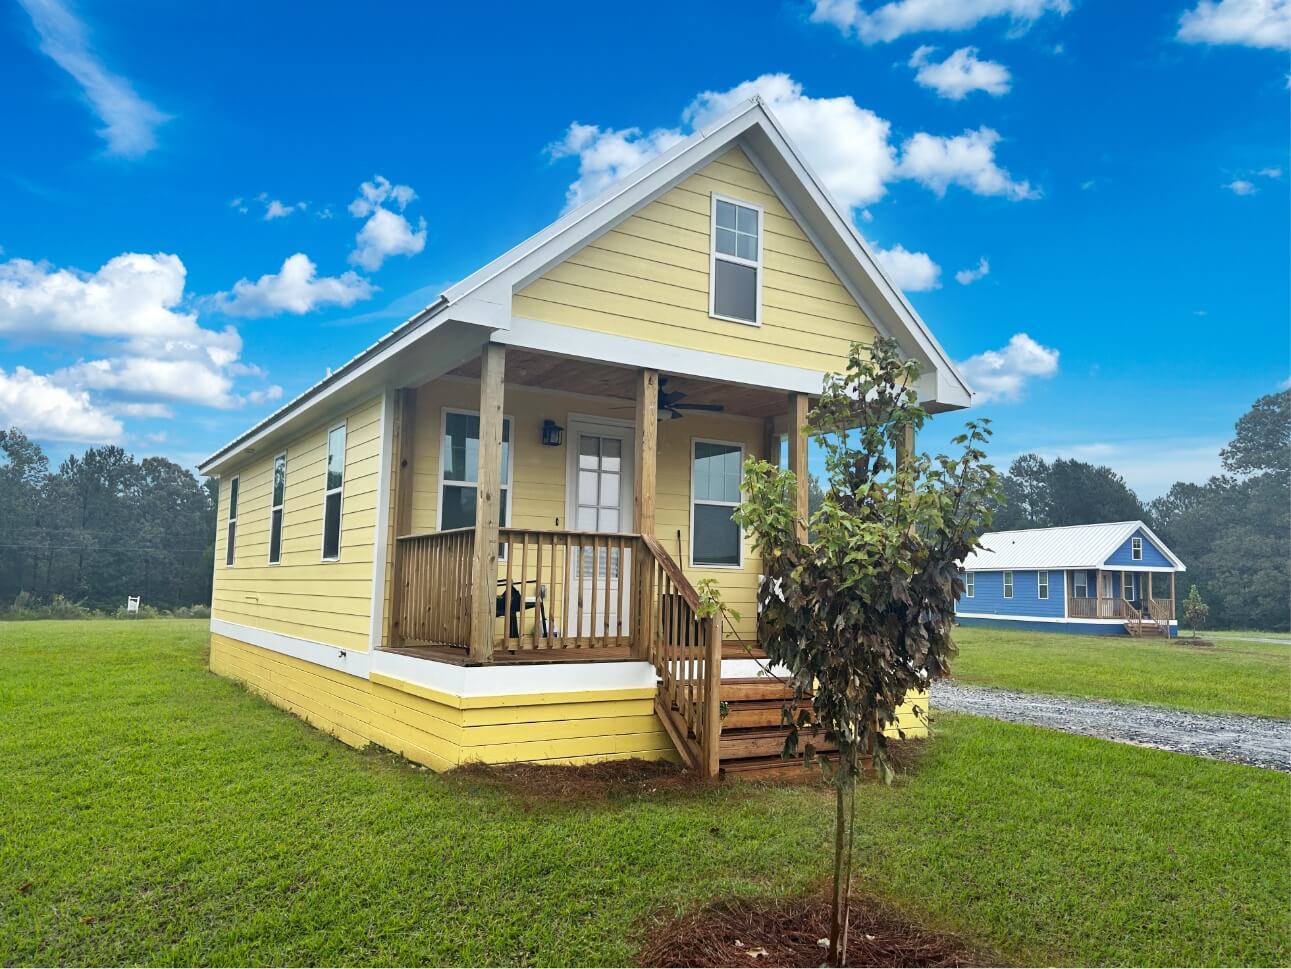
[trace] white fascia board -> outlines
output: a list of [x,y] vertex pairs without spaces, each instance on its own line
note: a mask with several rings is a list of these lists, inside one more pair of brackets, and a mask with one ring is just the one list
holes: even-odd
[[[811,224],[822,238],[822,253],[841,248],[850,255],[874,289],[874,299],[858,300],[864,308],[869,305],[873,320],[900,341],[900,334],[893,332],[895,323],[915,342],[928,362],[951,379],[937,389],[946,397],[940,402],[949,404],[951,400],[971,402],[971,388],[899,288],[891,281],[854,226],[804,159],[799,156],[772,115],[763,108],[762,115],[767,123],[759,128],[773,152],[758,151],[757,138],[750,132],[751,152],[757,155],[760,169],[774,177],[777,160],[782,160],[794,177],[793,183],[776,176],[782,197],[794,197],[787,187],[794,183],[801,184],[822,219],[812,220],[800,217],[799,222]],[[887,319],[872,310],[877,303],[888,309]],[[804,206],[796,204],[800,214],[805,212]],[[840,273],[845,280],[854,274]],[[957,385],[953,393],[950,385]]]
[[705,163],[709,158],[766,115],[759,102],[750,101],[690,136],[613,185],[600,195],[567,214],[447,290],[444,296],[452,303],[484,287],[514,291],[535,278],[669,188],[672,183]]
[[575,358],[593,360],[630,367],[655,369],[668,374],[816,395],[821,393],[824,376],[822,372],[780,364],[757,361],[588,330],[514,316],[510,329],[493,333],[493,342]]
[[[447,372],[479,352],[493,331],[489,326],[456,319],[459,314],[446,307],[435,318],[413,328],[346,372],[321,383],[262,422],[245,435],[218,451],[197,467],[200,474],[218,476],[241,461],[249,453],[257,453],[335,417],[369,397],[382,393],[385,389],[418,384]],[[488,304],[480,304],[473,309],[486,309]]]

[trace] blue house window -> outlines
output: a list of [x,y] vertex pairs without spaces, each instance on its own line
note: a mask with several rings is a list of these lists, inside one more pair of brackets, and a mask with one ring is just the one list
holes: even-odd
[[1089,598],[1088,575],[1087,571],[1080,570],[1073,573],[1073,579],[1074,589],[1073,596],[1076,598]]
[[1131,543],[1131,550],[1132,560],[1140,562],[1143,558],[1143,542],[1142,538],[1137,536],[1132,538]]
[[1038,598],[1046,601],[1049,597],[1049,572],[1045,571],[1038,572]]
[[975,572],[967,572],[965,576],[965,596],[971,598],[975,596]]
[[1006,599],[1012,599],[1014,590],[1014,580],[1012,571],[1005,571],[1003,574],[1003,597]]

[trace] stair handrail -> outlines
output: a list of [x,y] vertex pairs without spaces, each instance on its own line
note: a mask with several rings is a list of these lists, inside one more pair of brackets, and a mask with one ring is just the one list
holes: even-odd
[[[653,664],[660,679],[655,708],[687,765],[712,778],[718,773],[721,724],[720,695],[722,635],[719,616],[701,616],[701,597],[675,560],[652,534],[641,534],[642,559],[652,560],[663,574],[668,592],[679,597],[691,614],[678,616],[674,605],[661,603],[663,588],[656,590],[654,568],[638,569],[638,627],[637,648],[641,657]],[[688,642],[689,636],[678,636],[678,631],[693,621],[699,643]]]

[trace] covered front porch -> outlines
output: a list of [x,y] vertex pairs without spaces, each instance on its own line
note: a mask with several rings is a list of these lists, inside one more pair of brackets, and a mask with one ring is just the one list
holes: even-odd
[[1175,571],[1168,569],[1123,570],[1094,569],[1068,571],[1068,617],[1072,619],[1111,619],[1125,621],[1127,631],[1135,635],[1160,632],[1169,634],[1170,625],[1176,620],[1176,588]]
[[[384,650],[431,662],[476,667],[616,662],[649,663],[658,678],[657,712],[684,761],[715,773],[720,749],[723,657],[729,674],[757,651],[754,616],[760,565],[729,516],[738,501],[743,460],[753,454],[780,460],[787,435],[789,467],[805,473],[807,394],[667,374],[489,343],[480,355],[440,378],[396,392],[390,546]],[[725,599],[744,618],[733,622],[702,616],[696,582],[715,578]],[[801,472],[800,509],[807,512],[806,474]]]

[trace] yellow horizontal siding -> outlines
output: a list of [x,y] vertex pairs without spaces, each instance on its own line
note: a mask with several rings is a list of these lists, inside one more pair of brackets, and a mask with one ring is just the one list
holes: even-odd
[[380,676],[369,681],[219,635],[211,635],[211,671],[242,682],[263,697],[355,747],[374,743],[439,771],[468,762],[584,762],[628,756],[673,760],[678,756],[656,716],[649,690],[609,690],[509,697],[435,698],[436,692]]
[[[875,329],[814,245],[741,150],[735,147],[545,273],[514,296],[513,311],[520,316],[698,350],[822,370],[842,370],[851,342],[872,342]],[[713,192],[763,207],[762,326],[752,326],[715,319],[708,315],[711,202]]]
[[[289,442],[287,446],[260,455],[221,479],[217,520],[212,614],[214,618],[308,639],[351,650],[367,651],[370,637],[372,580],[380,457],[382,400],[379,396]],[[340,559],[332,563],[322,561],[322,543],[327,433],[343,420],[347,423]],[[287,457],[281,563],[268,564],[274,458],[285,449]],[[235,474],[239,477],[239,503],[234,565],[225,566],[230,481]]]

